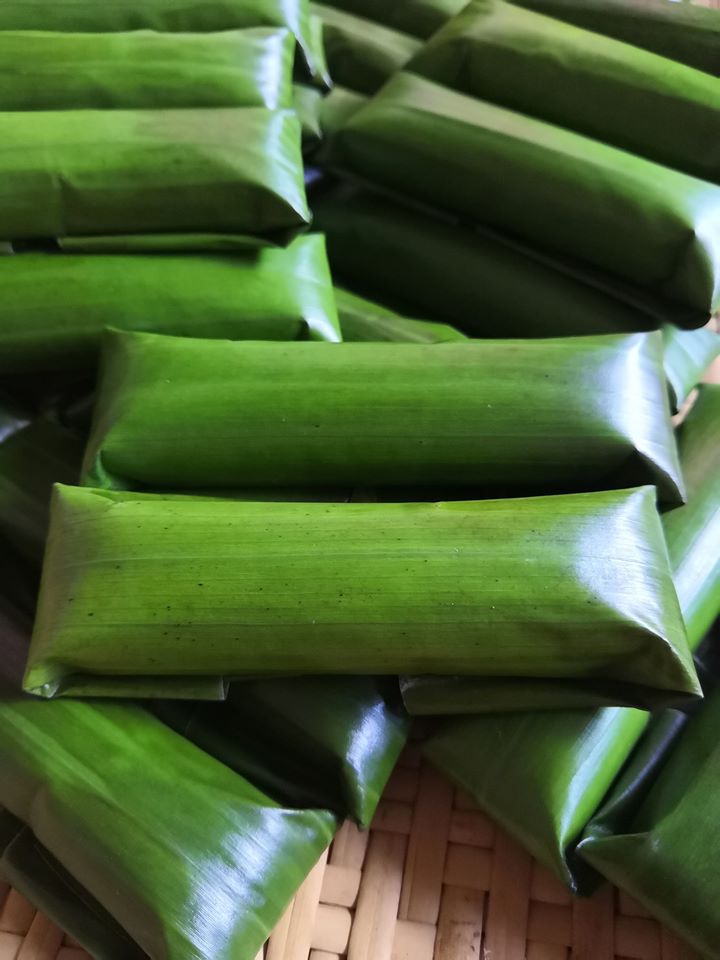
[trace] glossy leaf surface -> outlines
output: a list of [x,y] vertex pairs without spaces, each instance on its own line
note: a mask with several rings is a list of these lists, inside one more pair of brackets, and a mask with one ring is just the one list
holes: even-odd
[[396,71],[402,68],[421,47],[419,40],[383,25],[324,4],[311,3],[311,10],[323,21],[323,34],[328,64],[333,81],[359,93],[372,94]]
[[62,109],[245,107],[289,108],[294,42],[289,31],[258,28],[203,34],[169,34],[146,32],[106,34],[86,34],[0,31],[0,111],[40,111]]
[[573,132],[459,93],[404,71],[395,74],[365,108],[354,114],[332,140],[330,163],[338,169],[449,212],[511,233],[551,253],[570,256],[708,315],[720,304],[720,240],[720,188]]
[[671,400],[674,409],[679,409],[687,398],[692,389],[696,386],[709,366],[720,353],[720,335],[709,327],[700,330],[686,331],[670,325],[663,328],[664,348],[664,366],[670,389]]
[[306,807],[328,807],[342,819],[349,817],[365,829],[369,826],[381,795],[407,737],[410,725],[398,703],[395,679],[364,677],[302,677],[286,680],[239,681],[231,685],[226,702],[219,704],[191,704],[158,700],[154,708],[156,714],[178,732],[285,804]]
[[662,369],[662,342],[659,334],[521,341],[466,341],[438,344],[353,343],[328,348],[322,344],[235,343],[123,333],[111,335],[84,472],[88,485],[138,489],[181,490],[262,488],[329,489],[364,487],[442,491],[563,492],[653,482],[663,500],[678,503],[683,494]]
[[456,90],[554,124],[716,183],[720,178],[720,95],[717,78],[619,41],[518,7],[503,0],[474,0],[427,43],[406,69]]
[[709,694],[699,710],[689,721],[674,745],[666,764],[638,810],[622,833],[607,833],[600,824],[588,834],[579,847],[579,854],[607,877],[637,899],[705,956],[713,958],[720,956],[720,914],[717,908],[720,885],[717,868],[720,846],[717,826],[720,815],[717,786],[720,775],[720,750],[717,733],[720,722],[720,691]]
[[65,370],[94,372],[104,328],[141,329],[178,335],[240,339],[341,339],[323,238],[313,235],[296,239],[289,247],[243,254],[217,253],[85,254],[27,253],[0,259],[0,282],[7,311],[0,332],[0,373],[9,374]]
[[2,236],[8,240],[78,234],[207,231],[272,235],[295,229],[309,221],[303,181],[299,123],[293,111],[256,108],[219,108],[210,110],[71,110],[4,113],[2,118],[3,136],[0,149]]
[[304,877],[332,837],[336,821],[328,811],[284,809],[243,778],[216,761],[137,707],[65,701],[51,704],[8,697],[0,705],[4,734],[0,748],[3,776],[0,786],[0,803],[29,826],[38,840],[83,888],[87,889],[153,960],[252,960]]
[[629,3],[625,0],[515,0],[516,4],[637,46],[720,77],[720,18],[716,11],[696,4],[666,0],[645,0]]
[[[569,885],[577,885],[576,860],[571,851],[588,819],[593,815],[646,728],[650,715],[636,710],[610,709],[481,716],[450,719],[428,744],[427,753],[440,768],[468,788],[477,801]],[[705,626],[720,614],[720,573],[717,559],[718,525],[720,502],[717,426],[720,416],[720,387],[704,386],[681,431],[679,442],[682,466],[687,480],[689,504],[664,515],[663,524],[691,647],[697,649]],[[453,709],[462,691],[453,699],[447,698],[446,709]]]
[[614,678],[666,692],[668,700],[697,694],[698,688],[670,575],[652,488],[518,500],[441,503],[268,503],[169,497],[56,486],[39,607],[25,681],[25,688],[45,696],[71,692],[78,681],[87,696],[93,677],[154,677],[161,696],[164,678],[320,673],[472,673],[495,676]]
[[[336,280],[383,302],[406,314],[451,323],[471,336],[487,338],[500,337],[559,336],[653,329],[669,319],[683,326],[702,326],[708,320],[705,312],[678,310],[639,291],[637,287],[621,284],[601,273],[577,269],[577,265],[546,257],[495,232],[475,230],[413,210],[394,201],[365,192],[339,192],[319,196],[313,200],[314,224],[327,235],[329,257]],[[333,93],[327,104],[349,117],[358,111],[353,97],[349,103],[332,105]],[[517,291],[520,295],[508,297],[508,290]],[[328,121],[333,125],[340,121],[336,117]]]
[[112,4],[94,0],[5,0],[0,7],[0,30],[105,33],[144,30],[185,33],[222,31],[232,29],[258,27],[287,27],[296,37],[307,70],[314,75],[321,73],[322,65],[318,60],[308,7],[305,0],[214,0],[210,3],[189,3],[185,0],[113,0]]

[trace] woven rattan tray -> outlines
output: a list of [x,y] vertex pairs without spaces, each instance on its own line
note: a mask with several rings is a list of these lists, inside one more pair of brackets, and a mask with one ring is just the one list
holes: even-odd
[[[421,760],[418,745],[409,745],[387,787],[371,830],[363,834],[347,823],[297,895],[257,960],[490,960],[698,960],[697,956],[628,897],[606,887],[591,899],[573,900],[565,889],[443,777]],[[88,960],[88,956],[14,890],[0,891],[0,960]]]

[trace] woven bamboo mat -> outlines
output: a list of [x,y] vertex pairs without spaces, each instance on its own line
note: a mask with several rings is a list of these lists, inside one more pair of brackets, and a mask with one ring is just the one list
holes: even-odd
[[[608,887],[587,900],[573,900],[567,891],[459,791],[421,759],[418,744],[408,746],[384,794],[371,830],[363,834],[347,823],[303,885],[257,960],[530,960],[698,960],[697,956],[632,900]],[[15,891],[6,889],[0,893],[0,960],[89,960],[89,956]]]

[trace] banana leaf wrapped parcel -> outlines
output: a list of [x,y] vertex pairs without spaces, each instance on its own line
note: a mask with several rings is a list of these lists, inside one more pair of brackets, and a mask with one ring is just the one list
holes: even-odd
[[310,218],[304,189],[299,122],[293,110],[269,110],[258,107],[209,109],[6,111],[0,118],[3,134],[0,144],[0,211],[2,239],[59,238],[66,235],[196,232],[282,236],[307,224]]
[[287,247],[234,252],[232,247],[201,251],[123,249],[97,252],[28,252],[0,258],[0,277],[6,312],[0,332],[0,372],[2,376],[59,371],[94,373],[105,327],[145,330],[187,336],[235,339],[341,339],[323,237],[315,234],[297,238]]
[[[455,718],[447,721],[429,741],[425,751],[432,761],[471,793],[476,801],[573,889],[582,884],[585,871],[574,852],[586,824],[596,812],[649,724],[650,714],[635,709],[608,707],[597,710],[574,710]],[[673,572],[687,629],[690,649],[697,651],[707,630],[720,612],[720,562],[716,548],[720,537],[720,450],[717,443],[717,426],[720,416],[720,387],[703,385],[697,403],[680,429],[680,454],[688,485],[688,503],[662,516]],[[461,691],[446,700],[446,711],[463,696]]]
[[[669,322],[699,327],[707,322],[706,314],[688,311],[601,272],[578,268],[576,263],[549,257],[494,231],[460,224],[455,220],[433,216],[369,191],[322,191],[313,199],[314,225],[326,234],[331,268],[337,281],[409,316],[421,316],[439,322],[451,323],[468,335],[482,338],[560,336],[648,330]],[[359,110],[354,96],[345,104],[332,104],[335,91],[327,99],[327,110],[338,109],[345,118]],[[341,118],[330,117],[334,128],[342,122]]]
[[629,3],[625,0],[514,0],[515,4],[640,47],[720,77],[720,17],[715,10],[691,3],[678,3],[671,0],[645,0]]
[[[6,694],[0,702],[2,724],[0,804],[31,831],[35,840],[61,865],[69,884],[64,896],[55,893],[55,905],[65,907],[58,921],[70,923],[81,942],[89,920],[88,947],[97,943],[97,925],[85,891],[114,919],[109,957],[147,956],[155,960],[252,960],[303,879],[330,841],[337,823],[329,810],[287,808],[136,706],[72,701],[44,703]],[[62,884],[64,875],[54,876],[53,884]]]
[[469,672],[481,675],[612,679],[636,686],[639,699],[664,703],[693,698],[699,691],[672,582],[652,487],[613,492],[495,501],[431,503],[271,503],[107,491],[56,485],[39,604],[24,686],[39,695],[129,693],[172,698],[174,683],[258,675],[445,673]]
[[338,344],[330,351],[320,344],[233,343],[132,333],[111,333],[84,471],[86,485],[135,490],[282,489],[314,490],[354,488],[446,492],[566,492],[654,482],[663,501],[682,502],[683,491],[662,366],[662,341],[659,333],[527,341],[460,341],[431,344],[366,343]]
[[288,29],[253,28],[201,34],[177,34],[146,32],[99,34],[0,31],[0,111],[38,111],[74,109],[109,109],[246,107],[285,108],[291,107],[291,83],[294,40]]
[[202,2],[190,3],[185,0],[115,0],[111,3],[99,3],[93,0],[5,0],[0,7],[0,31],[40,31],[99,34],[144,30],[160,32],[183,33],[212,32],[259,27],[287,28],[294,34],[304,72],[319,82],[324,82],[322,51],[314,34],[307,0],[215,0],[211,3]]
[[468,0],[395,0],[391,3],[381,0],[329,0],[328,5],[371,21],[383,24],[395,30],[420,39],[427,39],[449,19],[463,8]]
[[589,827],[577,850],[579,854],[608,879],[632,895],[707,958],[720,958],[720,914],[717,908],[720,885],[717,866],[720,855],[720,840],[717,827],[720,814],[717,785],[720,774],[720,751],[717,734],[720,717],[720,689],[708,693],[700,708],[688,721],[668,751],[669,755],[656,780],[635,810],[629,809],[626,823],[615,823],[601,814]]
[[403,70],[399,72],[335,134],[329,145],[329,166],[462,218],[508,232],[550,254],[573,258],[670,300],[700,319],[688,325],[702,325],[720,304],[720,187],[571,131],[458,92]]
[[707,180],[720,181],[720,106],[716,78],[630,45],[517,6],[505,0],[474,0],[438,32],[407,65],[408,70],[458,91],[546,121]]

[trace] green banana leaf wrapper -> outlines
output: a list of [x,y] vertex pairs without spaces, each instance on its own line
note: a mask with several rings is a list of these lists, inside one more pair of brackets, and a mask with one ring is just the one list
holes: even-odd
[[385,25],[395,30],[420,39],[427,39],[451,17],[458,13],[465,5],[468,0],[393,0],[392,4],[384,0],[330,0],[329,6],[352,13],[359,17]]
[[[587,880],[574,852],[584,827],[599,807],[649,724],[650,714],[635,709],[608,707],[596,710],[574,710],[465,717],[448,720],[426,745],[426,754],[441,769],[467,789],[479,804],[499,821],[564,882],[577,891]],[[720,387],[703,385],[697,403],[680,430],[680,452],[688,486],[688,504],[662,516],[674,577],[687,626],[690,649],[697,650],[708,627],[720,612],[720,564],[717,557],[717,543],[720,536],[720,453],[717,442],[717,425],[720,414]],[[444,704],[449,711],[463,692],[459,691]]]
[[[13,816],[21,820],[82,891],[88,891],[130,939],[127,956],[147,955],[155,960],[252,960],[300,884],[331,839],[337,823],[330,811],[286,808],[136,706],[66,701],[49,704],[7,695],[0,704],[2,726],[0,802]],[[57,892],[65,877],[56,876],[54,895],[72,911],[78,902]],[[84,923],[79,917],[74,932],[82,941]]]
[[354,114],[329,142],[329,166],[463,218],[509,232],[551,254],[575,258],[707,317],[720,305],[720,187],[567,130],[457,92],[402,70],[394,75],[365,107]]
[[240,107],[290,108],[294,39],[288,30],[256,28],[203,34],[168,34],[148,32],[93,34],[0,31],[0,111],[39,111],[77,109],[132,109]]
[[49,31],[59,33],[114,33],[144,30],[178,33],[212,32],[259,27],[285,27],[293,33],[297,41],[302,65],[306,73],[321,82],[325,80],[321,50],[314,32],[306,0],[214,0],[210,2],[189,3],[185,0],[113,0],[112,4],[92,0],[5,0],[0,9],[0,31]]
[[557,125],[706,180],[720,180],[720,103],[716,78],[644,50],[519,7],[504,0],[475,0],[433,37],[409,63],[407,69],[460,92]]
[[[577,268],[576,264],[545,256],[494,231],[471,229],[452,220],[431,216],[368,191],[321,191],[313,200],[314,226],[326,234],[332,271],[336,280],[409,316],[420,316],[454,325],[471,336],[484,338],[554,336],[648,330],[669,322],[685,327],[699,327],[707,323],[707,313],[683,309],[600,272]],[[352,101],[343,108],[350,115],[357,106]]]
[[682,330],[671,325],[663,327],[664,351],[664,366],[670,390],[671,403],[674,410],[679,410],[712,362],[720,355],[720,335],[709,326],[703,329],[690,331]]
[[323,93],[313,86],[295,83],[292,92],[293,105],[301,125],[303,152],[305,153],[316,148],[322,138],[322,131],[320,121],[320,115],[323,99]]
[[52,487],[55,482],[74,483],[78,479],[84,451],[84,442],[81,436],[49,418],[40,418],[0,441],[0,535],[26,559],[39,568],[43,557]]
[[156,701],[153,709],[156,715],[178,732],[285,804],[298,807],[326,807],[342,818],[349,817],[364,829],[369,826],[381,795],[409,733],[409,721],[399,705],[395,678],[353,677],[302,677],[285,680],[260,680],[232,683],[224,703],[191,703],[175,701]]
[[9,240],[83,234],[209,231],[282,237],[310,222],[304,188],[299,123],[294,111],[220,107],[210,110],[65,110],[4,113],[2,120],[4,134],[0,149],[2,236]]
[[332,489],[364,488],[454,493],[566,492],[655,483],[662,501],[683,502],[683,489],[662,367],[662,339],[660,333],[521,341],[464,341],[439,344],[358,343],[337,345],[331,352],[321,344],[235,343],[124,332],[109,335],[98,402],[83,472],[86,485],[131,490]]
[[685,2],[673,2],[667,0],[563,0],[515,0],[515,4],[637,46],[720,77],[720,17],[716,10]]
[[[720,539],[720,446],[717,442],[717,428],[720,421],[720,387],[706,384],[700,387],[696,405],[678,431],[682,470],[686,479],[688,501],[684,506],[664,512],[662,520],[674,581],[687,631],[689,647],[695,651],[720,613],[720,560],[716,546]],[[411,715],[467,714],[542,709],[574,708],[609,705],[638,705],[637,697],[624,692],[623,683],[540,682],[486,681],[473,677],[400,677],[404,703]]]
[[[701,707],[688,721],[672,747],[670,755],[644,799],[623,828],[615,830],[611,817],[592,823],[578,848],[579,854],[607,878],[632,895],[706,957],[720,958],[720,915],[717,906],[720,889],[717,866],[720,849],[717,827],[719,817],[717,783],[720,776],[720,751],[717,734],[720,717],[720,689],[707,695]],[[618,791],[628,784],[621,782]]]
[[286,248],[265,248],[254,252],[210,251],[198,256],[188,252],[66,253],[23,253],[0,259],[0,278],[6,311],[0,334],[0,376],[8,377],[57,371],[94,373],[105,327],[139,329],[185,336],[237,339],[309,339],[337,340],[341,338],[323,236],[311,235],[297,238]]
[[333,81],[359,93],[370,94],[376,92],[393,73],[402,68],[421,47],[420,40],[383,25],[324,4],[311,3],[311,11],[322,20],[326,56]]
[[315,674],[476,673],[484,676],[618,679],[637,685],[639,698],[671,703],[696,696],[699,690],[670,573],[653,488],[512,500],[440,503],[270,503],[175,497],[56,486],[37,617],[24,684],[27,690],[46,697],[74,693],[103,695],[105,679],[116,694],[124,683],[131,694],[141,686],[144,695],[172,696],[173,682],[197,678]]
[[465,335],[453,327],[446,324],[406,318],[385,307],[342,288],[335,287],[335,296],[344,342],[386,341],[397,342],[436,343],[466,339]]

